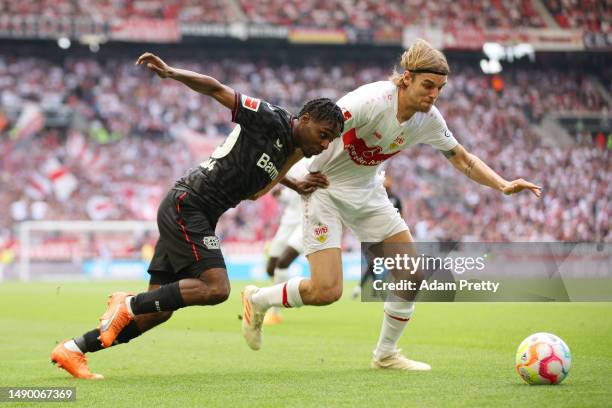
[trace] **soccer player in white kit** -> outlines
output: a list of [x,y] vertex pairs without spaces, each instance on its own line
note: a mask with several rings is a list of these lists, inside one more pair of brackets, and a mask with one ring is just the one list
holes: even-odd
[[[303,251],[303,230],[302,221],[303,217],[302,204],[302,198],[298,193],[289,188],[285,188],[281,190],[279,200],[285,205],[277,231],[270,244],[266,269],[268,273],[273,279],[274,284],[287,281],[288,269],[292,263]],[[295,164],[286,175],[296,179],[301,179],[309,174],[308,167],[312,160],[304,158]],[[283,321],[277,307],[273,307],[268,310],[263,324],[276,324]]]
[[[304,305],[329,305],[341,297],[343,287],[340,243],[343,224],[353,230],[362,242],[405,244],[407,255],[415,256],[412,237],[406,224],[388,199],[380,177],[376,177],[381,164],[407,147],[419,143],[426,143],[441,151],[454,167],[476,182],[509,195],[528,189],[539,198],[542,188],[522,179],[507,181],[459,144],[434,104],[446,82],[450,70],[445,56],[424,40],[418,40],[402,55],[401,64],[404,73],[395,72],[389,80],[367,84],[345,95],[337,103],[344,111],[345,127],[343,137],[333,142],[327,150],[313,161],[309,171],[319,171],[329,179],[329,187],[318,189],[304,198],[304,242],[311,273],[310,279],[297,277],[278,285],[262,288],[251,285],[244,289],[242,298],[245,313],[249,315],[248,322],[243,320],[243,336],[252,349],[260,349],[262,340],[261,321],[266,310],[272,306],[297,307]],[[414,311],[414,303],[405,301],[385,301],[384,316],[380,335],[370,367],[409,370],[430,370],[429,364],[408,359],[400,353],[397,343]]]

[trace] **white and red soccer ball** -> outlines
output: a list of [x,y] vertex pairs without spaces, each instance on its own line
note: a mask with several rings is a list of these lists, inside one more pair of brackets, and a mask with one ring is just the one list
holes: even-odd
[[571,366],[571,352],[565,342],[556,335],[548,333],[536,333],[529,336],[521,342],[516,353],[516,369],[520,377],[526,382],[531,385],[542,384],[558,384],[563,381],[568,374]]

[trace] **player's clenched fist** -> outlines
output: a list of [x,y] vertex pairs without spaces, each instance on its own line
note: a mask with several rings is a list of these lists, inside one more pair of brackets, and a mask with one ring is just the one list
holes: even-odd
[[136,65],[146,64],[147,68],[155,72],[158,76],[162,78],[166,78],[169,76],[171,68],[159,57],[149,52],[146,52],[140,56],[136,62]]

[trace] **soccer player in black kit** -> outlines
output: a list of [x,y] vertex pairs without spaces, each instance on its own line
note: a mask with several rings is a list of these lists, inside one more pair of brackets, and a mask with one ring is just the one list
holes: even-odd
[[[151,276],[148,291],[136,295],[119,291],[110,296],[107,309],[100,319],[100,326],[74,339],[61,342],[52,351],[51,360],[76,378],[99,379],[103,377],[90,371],[84,354],[129,341],[170,318],[174,310],[187,306],[220,304],[229,297],[230,285],[219,241],[215,234],[216,221],[228,209],[247,199],[256,199],[270,190],[300,158],[319,154],[342,132],[344,121],[340,108],[329,99],[316,99],[305,104],[297,117],[282,108],[256,98],[241,94],[211,77],[169,66],[160,58],[150,53],[139,56],[136,65],[143,64],[162,78],[172,78],[196,91],[212,97],[231,110],[233,120],[237,125],[223,143],[214,151],[209,159],[192,169],[179,179],[160,204],[157,221],[160,234],[148,271]],[[311,173],[302,180],[283,180],[283,184],[301,194],[306,194],[327,185],[327,179],[319,173]]]

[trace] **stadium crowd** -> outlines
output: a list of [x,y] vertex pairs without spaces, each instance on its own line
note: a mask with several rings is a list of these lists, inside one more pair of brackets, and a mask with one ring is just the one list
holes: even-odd
[[[5,15],[42,15],[48,17],[89,17],[96,21],[106,21],[129,18],[174,19],[182,23],[225,23],[244,20],[255,23],[330,29],[351,28],[370,30],[400,30],[404,27],[414,25],[442,25],[450,29],[475,28],[506,28],[523,27],[540,28],[546,26],[545,20],[532,0],[508,0],[476,1],[467,0],[449,1],[402,0],[394,1],[362,0],[307,0],[301,1],[267,0],[252,1],[248,0],[174,0],[170,1],[154,0],[24,0],[18,1],[0,0],[0,14]],[[610,31],[611,11],[609,5],[603,0],[580,1],[576,0],[545,0],[546,9],[562,28],[579,28],[606,32]],[[372,20],[372,14],[380,17]]]
[[[0,213],[0,230],[10,231],[15,222],[27,219],[126,219],[155,220],[157,204],[169,186],[189,167],[197,164],[232,127],[229,113],[209,98],[200,95],[173,81],[162,81],[127,61],[68,60],[62,67],[40,58],[0,58],[0,180],[2,187],[0,206],[10,210]],[[610,110],[607,100],[597,91],[595,76],[546,68],[546,72],[518,69],[504,72],[504,88],[493,89],[490,78],[474,70],[457,64],[437,105],[459,141],[506,177],[523,177],[544,186],[545,196],[539,201],[527,194],[509,198],[471,182],[452,168],[440,154],[428,147],[410,149],[389,161],[388,172],[395,177],[395,191],[404,201],[406,219],[417,239],[506,241],[513,240],[612,240],[611,224],[612,165],[610,148],[596,144],[588,137],[582,137],[580,146],[546,148],[535,134],[532,125],[551,111],[601,112]],[[209,74],[240,91],[297,111],[304,101],[323,95],[335,99],[361,84],[387,78],[389,67],[348,63],[278,66],[263,61],[248,63],[224,59],[220,61],[168,61],[182,67]],[[280,207],[270,195],[261,200],[244,203],[222,217],[217,232],[226,241],[259,241],[273,236]],[[71,111],[65,124],[47,127],[32,136],[14,137],[19,112],[14,109],[29,102],[47,111]]]
[[[527,27],[545,27],[544,21],[529,0],[514,1],[504,0],[485,2],[476,2],[468,0],[436,2],[421,0],[410,0],[381,2],[373,0],[346,1],[338,0],[310,0],[298,2],[288,2],[280,0],[270,0],[259,3],[244,0],[240,0],[243,9],[250,21],[261,23],[271,23],[281,25],[294,25],[323,28],[389,29],[399,30],[412,25],[438,25],[444,22],[445,27],[452,28],[470,27],[509,28],[518,26]],[[372,20],[372,15],[381,16]]]
[[4,15],[18,15],[22,16],[33,15],[56,18],[73,18],[86,17],[98,22],[111,21],[115,19],[140,18],[157,19],[174,19],[184,23],[199,22],[213,23],[218,22],[227,22],[232,20],[232,9],[228,6],[228,2],[221,0],[175,0],[171,1],[153,0],[28,0],[19,1],[0,0],[0,13]]
[[603,32],[607,33],[612,32],[612,8],[607,0],[544,0],[544,3],[561,28],[581,28],[596,32]]

